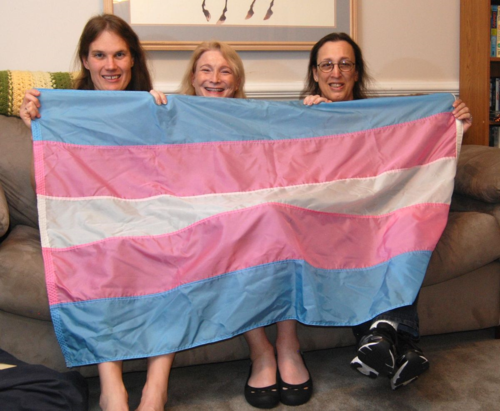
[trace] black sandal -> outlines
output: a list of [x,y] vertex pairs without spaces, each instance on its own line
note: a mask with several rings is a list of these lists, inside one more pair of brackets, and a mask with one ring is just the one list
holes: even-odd
[[251,364],[248,377],[245,386],[244,390],[245,398],[248,403],[254,407],[264,409],[268,409],[276,407],[280,401],[280,395],[277,384],[272,385],[265,387],[259,388],[255,388],[248,385],[248,382],[251,376],[252,372],[252,366]]
[[304,359],[301,353],[304,364],[309,374],[309,379],[305,382],[301,384],[288,384],[282,380],[278,368],[278,378],[279,394],[281,402],[286,405],[291,406],[296,406],[304,404],[308,402],[312,396],[313,386],[312,378]]

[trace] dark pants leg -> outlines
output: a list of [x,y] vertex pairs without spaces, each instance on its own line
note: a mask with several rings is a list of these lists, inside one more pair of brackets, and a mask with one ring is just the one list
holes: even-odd
[[367,334],[371,326],[375,321],[384,320],[394,321],[398,323],[398,331],[403,332],[410,335],[414,341],[418,341],[420,337],[419,328],[419,321],[417,309],[418,299],[418,294],[417,297],[411,305],[400,307],[381,314],[369,321],[353,327],[353,332],[358,342],[366,334]]

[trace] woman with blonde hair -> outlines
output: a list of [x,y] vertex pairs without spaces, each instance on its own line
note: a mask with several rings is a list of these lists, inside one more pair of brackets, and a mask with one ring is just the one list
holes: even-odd
[[[308,401],[312,392],[312,380],[300,354],[300,349],[296,331],[296,321],[289,320],[277,322],[276,360],[275,349],[268,339],[262,327],[247,331],[244,335],[249,347],[252,364],[244,390],[246,400],[253,406],[260,408],[271,408],[278,405],[280,401],[288,405],[299,405]],[[238,98],[247,98],[244,91],[245,75],[243,64],[236,51],[226,44],[218,41],[202,42],[193,52],[181,84],[180,94],[209,97]]]
[[[194,51],[191,57],[181,83],[179,93],[185,95],[195,95],[207,97],[242,98],[247,98],[244,91],[245,75],[243,64],[241,59],[234,49],[225,43],[213,40],[208,42],[201,43]],[[210,75],[214,81],[211,82]]]

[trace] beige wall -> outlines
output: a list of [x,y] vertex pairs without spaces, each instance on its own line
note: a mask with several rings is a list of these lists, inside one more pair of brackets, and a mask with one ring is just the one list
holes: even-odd
[[459,68],[460,0],[359,0],[358,22],[359,22],[358,40],[363,50],[365,59],[369,62],[372,74],[381,89],[388,90],[392,87],[403,90],[434,91],[458,91]]
[[[457,91],[459,72],[459,0],[358,0],[358,41],[363,50],[372,75],[378,81],[372,86],[381,94],[394,94],[423,91]],[[103,11],[102,0],[0,0],[0,69],[55,71],[66,71],[72,69],[75,48],[82,28],[89,17]],[[297,98],[303,83],[307,61],[307,52],[241,52],[248,78],[247,87],[250,97],[285,98]],[[177,88],[189,56],[189,52],[162,51],[149,53],[156,88],[172,93]]]

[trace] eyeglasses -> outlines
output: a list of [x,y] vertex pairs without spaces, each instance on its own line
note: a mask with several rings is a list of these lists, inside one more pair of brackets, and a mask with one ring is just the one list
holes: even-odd
[[334,68],[336,64],[338,66],[340,71],[345,72],[349,72],[353,70],[356,64],[349,60],[341,60],[341,61],[337,63],[333,63],[332,61],[324,61],[318,64],[317,66],[322,72],[327,73],[331,72]]

